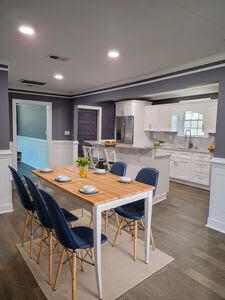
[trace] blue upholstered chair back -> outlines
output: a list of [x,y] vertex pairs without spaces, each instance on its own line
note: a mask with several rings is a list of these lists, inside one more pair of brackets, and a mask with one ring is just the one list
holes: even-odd
[[39,190],[45,202],[48,209],[48,213],[57,237],[58,241],[65,247],[71,249],[75,249],[80,247],[77,246],[81,243],[79,243],[80,239],[76,236],[75,235],[68,226],[68,225],[61,209],[57,203],[50,194],[40,189],[41,190]]
[[110,170],[110,173],[115,174],[113,175],[121,176],[121,177],[126,175],[127,165],[126,163],[122,162],[115,162],[112,166]]
[[16,188],[19,195],[19,197],[24,208],[30,211],[33,211],[34,209],[33,202],[32,204],[31,199],[26,189],[22,180],[16,170],[10,166],[9,167],[10,170],[15,183]]
[[157,188],[159,175],[159,171],[157,169],[153,168],[144,168],[140,170],[136,177],[136,181],[140,181],[139,182],[151,185],[155,187],[155,191],[154,189],[153,194],[154,197]]
[[51,229],[53,228],[52,225],[51,221],[49,217],[46,205],[43,198],[41,194],[34,184],[30,179],[25,176],[24,176],[29,190],[32,198],[33,199],[36,210],[40,223],[45,227]]

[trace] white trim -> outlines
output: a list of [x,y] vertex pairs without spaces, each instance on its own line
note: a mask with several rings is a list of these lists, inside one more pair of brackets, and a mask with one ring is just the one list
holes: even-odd
[[57,98],[67,98],[72,100],[73,96],[68,94],[62,95],[64,94],[60,95],[57,95],[52,92],[53,93],[45,91],[47,92],[45,93],[44,91],[40,92],[36,91],[38,92],[34,91],[35,92],[30,91],[22,90],[24,91],[19,91],[15,88],[16,89],[12,88],[9,87],[8,91],[9,93],[20,94],[28,94],[38,96],[52,97]]
[[48,152],[48,157],[50,167],[52,164],[52,104],[51,102],[37,101],[30,100],[16,99],[12,99],[12,105],[13,125],[13,167],[17,169],[17,142],[16,138],[17,134],[17,124],[16,105],[19,104],[26,104],[43,105],[47,107],[47,132]]
[[101,141],[102,133],[102,107],[98,106],[79,105],[76,105],[77,109],[84,109],[93,110],[97,110],[97,141]]
[[1,72],[2,71],[4,71],[8,72],[10,70],[7,68],[0,67]]
[[223,233],[225,233],[225,222],[222,222],[215,219],[209,217],[207,220],[207,224],[206,226],[217,231],[219,231]]
[[222,158],[214,157],[211,159],[211,163],[214,164],[220,164],[225,165],[225,158]]
[[9,156],[7,155],[12,155],[12,151],[10,150],[0,150],[0,154],[1,156],[5,155]]

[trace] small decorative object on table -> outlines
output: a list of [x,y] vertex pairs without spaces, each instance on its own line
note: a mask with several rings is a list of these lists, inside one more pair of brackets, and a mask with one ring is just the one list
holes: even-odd
[[81,178],[86,178],[88,174],[88,166],[92,165],[91,164],[91,161],[87,158],[83,157],[79,157],[76,161],[79,168],[79,174]]
[[215,148],[215,146],[214,145],[210,145],[209,147],[208,145],[208,149],[210,152],[214,152]]

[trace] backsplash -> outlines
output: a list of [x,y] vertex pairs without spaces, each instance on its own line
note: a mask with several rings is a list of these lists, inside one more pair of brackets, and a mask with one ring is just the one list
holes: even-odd
[[[150,134],[150,138],[151,142],[153,142],[157,140],[161,140],[166,142],[161,146],[172,148],[181,148],[183,147],[188,148],[188,139],[185,141],[184,137],[178,136],[177,134],[168,132],[151,132]],[[207,137],[192,137],[193,149],[197,151],[209,152],[208,151],[208,146],[210,145],[214,145],[215,143],[215,134],[211,134]]]

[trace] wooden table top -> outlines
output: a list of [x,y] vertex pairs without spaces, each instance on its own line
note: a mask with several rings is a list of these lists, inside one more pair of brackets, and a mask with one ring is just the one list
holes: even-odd
[[[104,203],[135,195],[144,192],[154,190],[155,187],[135,181],[129,184],[117,182],[119,177],[114,175],[110,173],[102,174],[96,174],[92,171],[89,171],[87,178],[81,178],[79,175],[79,168],[72,166],[66,167],[53,169],[53,172],[49,173],[44,173],[37,170],[32,171],[35,175],[58,188],[68,193],[73,196],[82,200],[93,206]],[[88,195],[82,194],[79,190],[82,185],[95,185],[99,191],[99,192],[93,195]],[[60,183],[54,180],[59,175],[64,175],[70,177],[72,180],[66,183]]]

